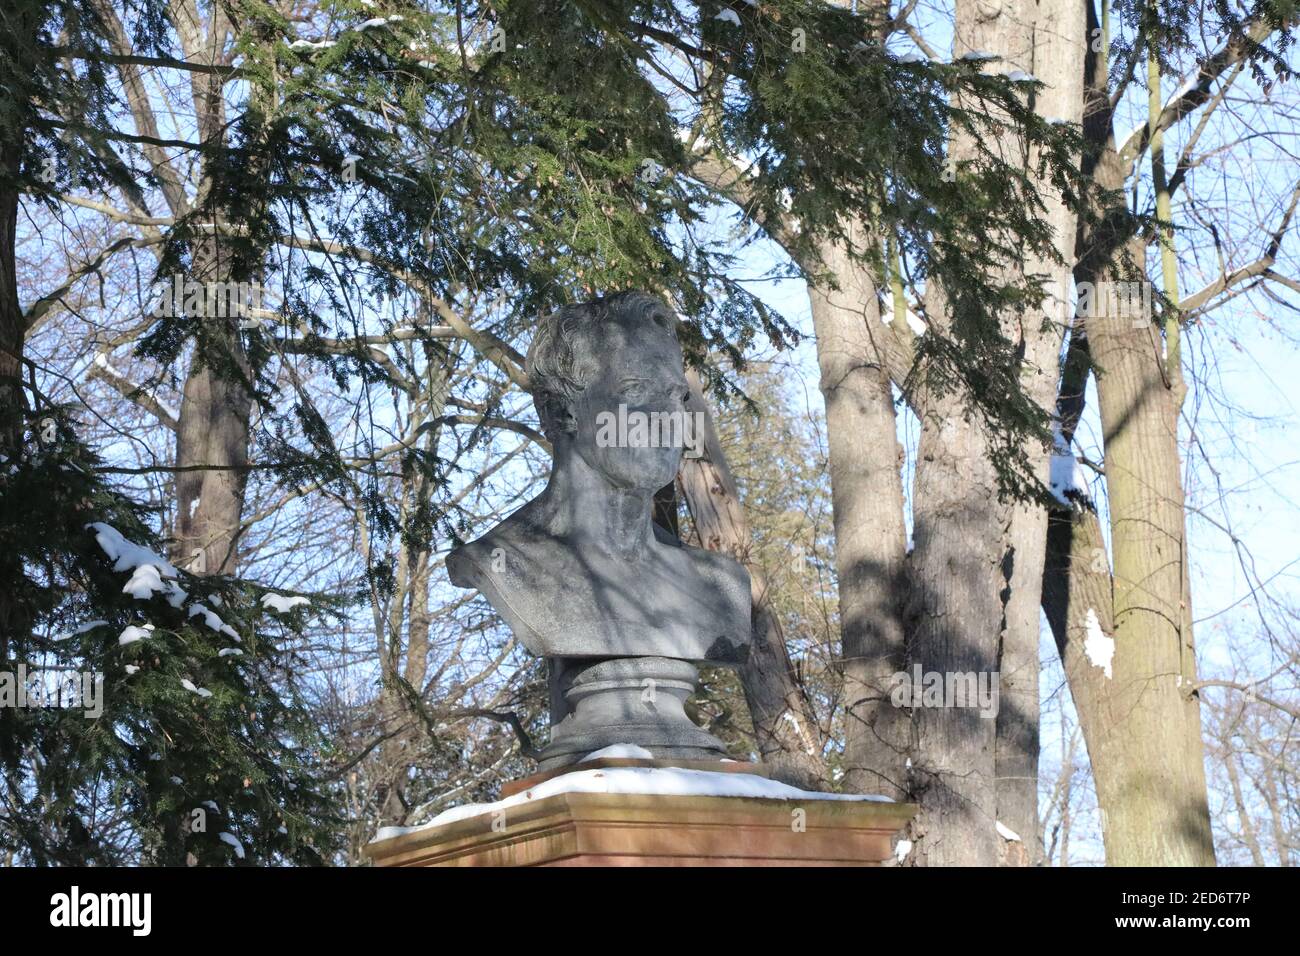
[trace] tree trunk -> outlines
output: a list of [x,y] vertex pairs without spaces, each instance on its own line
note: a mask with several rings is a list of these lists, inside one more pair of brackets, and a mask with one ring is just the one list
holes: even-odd
[[[1007,589],[999,656],[1000,700],[996,732],[997,819],[1023,838],[1024,861],[1034,866],[1042,862],[1042,835],[1038,811],[1040,603],[1048,516],[1046,508],[1034,503],[1013,504],[1004,543],[1003,566]],[[1049,299],[1045,304],[1049,325],[1043,326],[1043,311],[1028,313],[1020,320],[1025,352],[1020,379],[1027,395],[1045,411],[1054,408],[1060,376],[1059,363],[1068,298],[1066,294],[1076,235],[1076,216],[1059,195],[1045,191],[1042,198],[1061,262],[1032,259],[1025,264],[1026,273],[1046,276]],[[1034,97],[1034,109],[1041,117],[1079,123],[1082,119],[1086,15],[1084,0],[1039,0],[1021,7],[1032,11],[1033,23],[1031,61],[1025,68],[1045,85]],[[1036,475],[1045,485],[1050,474],[1047,456],[1039,455]]]
[[[911,588],[908,615],[910,626],[910,665],[927,675],[973,674],[988,679],[997,671],[999,623],[1002,615],[1001,540],[1006,521],[999,517],[996,480],[986,440],[978,427],[962,421],[962,400],[951,394],[943,398],[926,398],[916,471]],[[998,862],[995,771],[996,722],[972,706],[947,706],[922,706],[914,709],[917,748],[913,756],[913,794],[920,807],[914,826],[916,864],[992,866]]]
[[[819,250],[819,264],[838,280],[838,290],[823,282],[809,283],[809,293],[825,409],[834,524],[845,700],[845,785],[850,791],[882,794],[899,800],[906,796],[906,762],[910,739],[910,714],[890,701],[894,675],[905,670],[906,656],[901,608],[905,592],[906,537],[896,420],[888,372],[879,342],[885,335],[875,285],[864,264],[851,256],[849,247],[827,244]],[[863,226],[856,224],[848,232],[862,254],[873,240]]]
[[1101,771],[1094,766],[1099,802],[1104,813],[1107,860],[1113,865],[1213,865],[1214,855],[1208,809],[1198,697],[1183,690],[1197,681],[1186,572],[1184,503],[1177,436],[1178,408],[1165,377],[1160,335],[1149,322],[1137,325],[1127,314],[1097,316],[1088,320],[1088,334],[1098,373],[1097,391],[1103,430],[1113,563],[1114,679],[1106,684],[1110,733],[1116,735],[1117,766]]
[[[252,396],[232,370],[251,378],[252,372],[234,319],[203,319],[211,324],[207,347],[196,346],[184,388],[178,426],[176,450],[177,478],[176,558],[192,572],[203,574],[233,574],[237,566],[237,553],[246,484]],[[230,368],[220,368],[217,363],[229,363]]]
[[[1083,355],[1083,375],[1075,374],[1060,399],[1077,422],[1088,365],[1095,371],[1103,434],[1111,548],[1110,575],[1095,515],[1054,516],[1049,529],[1050,558],[1045,571],[1044,604],[1063,660],[1090,757],[1102,818],[1107,860],[1110,865],[1210,865],[1214,863],[1198,698],[1184,690],[1196,681],[1196,669],[1187,570],[1184,500],[1177,432],[1181,396],[1164,354],[1164,341],[1149,316],[1104,307],[1082,317],[1084,338],[1072,340],[1071,351]],[[1076,279],[1101,291],[1119,280],[1145,279],[1145,238],[1125,209],[1097,206],[1094,227],[1080,230]],[[1130,166],[1115,152],[1105,56],[1089,50],[1085,71],[1085,133],[1094,150],[1083,169],[1095,184],[1092,197],[1121,194]],[[1114,647],[1109,671],[1081,643],[1090,636],[1092,648]],[[1088,29],[1098,27],[1090,5]]]
[[[1014,579],[1022,582],[1033,559],[1022,539],[1030,515],[1013,528],[1012,506],[999,501],[990,443],[979,421],[969,417],[960,395],[924,393],[915,396],[915,408],[922,424],[914,491],[914,539],[908,619],[911,666],[944,679],[973,674],[977,680],[1001,679],[1000,664],[1012,670],[1010,713],[999,721],[968,705],[920,706],[915,710],[917,749],[913,763],[913,790],[920,809],[913,826],[918,840],[912,859],[918,865],[996,865],[999,859],[998,751],[1001,740],[1004,799],[1015,802],[1018,818],[1027,819],[1033,802],[1031,834],[1037,831],[1036,790],[1031,798],[1025,780],[1037,766],[1036,646],[1031,650],[1025,635],[1026,615],[1018,602],[1009,633],[1005,614]],[[1034,5],[960,0],[956,8],[953,57],[975,51],[991,51],[1002,57],[989,67],[999,71],[1033,68]],[[1039,324],[1011,315],[1001,317],[1005,334],[1022,336],[1028,370],[1050,375],[1052,366],[1033,368],[1047,349],[1034,342]],[[931,322],[945,322],[949,310],[943,289],[934,281],[927,286],[927,315]],[[962,134],[949,143],[950,156],[959,161],[974,154],[974,145]],[[1019,138],[1010,133],[1000,147],[1007,158],[1025,155]],[[1029,263],[1007,262],[1008,273],[1025,269]],[[1029,671],[1035,671],[1034,694],[1028,694]]]
[[[14,50],[7,50],[0,74],[7,91],[8,122],[23,132],[21,136],[7,135],[0,139],[0,456],[4,456],[0,467],[6,468],[22,456],[27,403],[23,385],[23,358],[26,324],[19,296],[16,269],[17,217],[21,194],[21,170],[26,130],[23,124],[30,118],[31,103],[23,99],[22,77],[13,73],[22,67],[16,50],[28,48],[45,13],[38,9],[26,8],[7,13],[0,29],[0,39],[16,45]],[[10,640],[25,635],[31,626],[13,592],[24,571],[5,548],[0,555],[0,581],[7,582],[0,590],[0,661],[7,660]]]
[[[7,469],[23,455],[23,439],[26,402],[22,382],[25,321],[17,291],[15,262],[16,254],[15,240],[18,193],[16,188],[1,188],[0,193],[0,457],[0,468]],[[30,631],[31,623],[21,601],[15,597],[24,573],[20,561],[5,548],[0,553],[0,580],[6,583],[0,590],[0,665],[8,665],[10,642],[16,638],[20,641]],[[16,183],[17,159],[22,144],[7,141],[0,147],[6,183]],[[6,713],[0,715],[0,727],[14,719],[13,711],[6,709]],[[5,752],[6,762],[17,755]],[[11,739],[7,731],[2,737]]]

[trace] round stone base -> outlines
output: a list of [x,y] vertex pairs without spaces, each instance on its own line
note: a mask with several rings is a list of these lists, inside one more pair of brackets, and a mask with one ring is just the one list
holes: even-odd
[[568,706],[569,714],[553,728],[551,743],[541,751],[540,770],[545,771],[576,763],[588,754],[618,744],[635,744],[651,752],[657,760],[717,760],[726,756],[722,742],[693,723],[684,711],[684,703],[699,685],[698,668],[686,661],[660,657],[633,657],[593,661],[588,665],[573,660],[559,688]]

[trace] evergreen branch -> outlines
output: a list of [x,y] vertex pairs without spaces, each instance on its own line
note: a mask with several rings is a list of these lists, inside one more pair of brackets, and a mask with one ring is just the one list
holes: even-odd
[[454,332],[500,369],[517,385],[526,391],[531,391],[526,373],[524,356],[509,344],[491,333],[473,328],[423,279],[406,269],[388,262],[368,250],[327,239],[285,235],[276,240],[284,245],[334,255],[341,255],[377,266],[416,290]]
[[243,71],[238,67],[221,64],[204,63],[167,57],[153,57],[119,52],[113,53],[69,47],[55,47],[50,49],[51,55],[84,61],[106,63],[118,66],[140,66],[172,69],[237,78]]

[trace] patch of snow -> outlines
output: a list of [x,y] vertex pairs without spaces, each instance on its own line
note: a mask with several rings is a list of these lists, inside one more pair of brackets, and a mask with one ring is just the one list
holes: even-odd
[[201,603],[197,603],[190,606],[188,613],[188,617],[202,616],[205,624],[211,629],[220,633],[224,633],[238,641],[242,640],[238,633],[229,625],[224,623],[220,617]]
[[1071,498],[1090,500],[1090,491],[1086,474],[1082,466],[1065,441],[1058,424],[1055,428],[1054,449],[1050,462],[1049,484],[1051,492],[1058,501],[1067,506],[1071,504]]
[[107,625],[107,621],[97,619],[84,623],[67,633],[54,636],[56,640],[65,640],[80,635],[100,626]]
[[1040,82],[1036,76],[1018,69],[1007,74],[1007,79],[1013,83],[1035,83]]
[[222,832],[217,836],[221,841],[231,846],[240,860],[245,859],[245,851],[241,843],[234,835],[227,832]]
[[1085,655],[1093,666],[1102,668],[1106,678],[1113,678],[1112,665],[1115,648],[1114,638],[1104,634],[1094,609],[1090,607],[1086,613],[1084,649]]
[[375,837],[375,841],[504,810],[563,793],[592,793],[691,796],[743,797],[789,801],[793,800],[806,801],[813,800],[893,802],[889,797],[875,795],[843,794],[805,791],[755,774],[722,772],[676,768],[621,767],[567,773],[547,780],[530,789],[493,803],[464,805],[446,810],[424,825],[410,828],[383,827]]
[[739,16],[735,11],[728,9],[724,9],[715,15],[714,19],[740,27],[741,23]]
[[653,754],[648,750],[640,746],[629,744],[615,744],[586,755],[582,760],[593,760],[605,758],[619,758],[654,759]]
[[286,596],[270,593],[262,595],[261,602],[264,607],[274,610],[278,613],[283,614],[300,605],[310,605],[310,601],[306,597],[300,596]]
[[150,391],[150,396],[160,409],[175,421],[179,421],[180,415],[179,410],[173,407],[169,404],[161,397],[156,389]]
[[897,58],[897,62],[901,64],[908,64],[929,63],[928,57],[917,51],[912,51]]
[[125,670],[128,675],[133,675],[138,672],[140,668],[135,665],[126,665]]
[[169,582],[167,602],[173,608],[179,609],[188,596],[188,592],[181,588],[175,582]]
[[309,49],[318,50],[331,48],[336,44],[336,40],[323,40],[314,42],[309,40],[299,39],[287,44],[290,50],[296,50]]
[[969,51],[958,58],[961,60],[976,62],[1001,59],[1000,55],[986,51]]
[[125,646],[147,638],[149,635],[149,629],[132,625],[127,627],[121,633],[118,640],[119,646]]
[[189,680],[183,678],[180,682],[183,688],[204,698],[208,698],[212,696],[212,692],[205,688],[198,687]]
[[394,16],[373,18],[365,21],[358,26],[357,29],[363,31],[371,28],[383,26],[389,23],[404,21],[404,17],[399,15]]
[[1011,842],[1022,842],[1020,836],[999,821],[996,824],[997,833],[1004,839]]
[[1171,105],[1184,96],[1192,92],[1196,87],[1200,78],[1200,73],[1199,69],[1186,80],[1181,85],[1172,95],[1164,108],[1168,109]]
[[141,565],[134,570],[131,577],[123,587],[121,591],[139,600],[148,600],[154,593],[166,591],[169,585],[162,580],[159,569],[152,565]]
[[1136,140],[1149,126],[1148,122],[1144,120],[1133,127],[1122,137],[1117,138],[1117,146],[1122,150],[1127,143],[1131,140]]
[[218,657],[243,656],[242,650],[235,648],[224,648],[219,651]]
[[[905,316],[906,322],[910,330],[916,335],[924,335],[927,331],[926,323],[909,307],[906,311]],[[881,313],[882,323],[888,325],[893,323],[893,303],[892,296],[886,296],[882,302]]]
[[903,839],[905,840],[899,840],[895,848],[895,859],[900,864],[905,860],[913,847],[912,841]]
[[108,558],[114,561],[113,570],[120,572],[132,570],[144,565],[148,565],[157,568],[161,576],[175,578],[178,574],[175,568],[166,560],[150,550],[125,539],[115,528],[103,522],[93,522],[86,527],[95,531],[97,542]]
[[183,785],[183,779],[177,776],[170,776],[170,782],[176,785]]

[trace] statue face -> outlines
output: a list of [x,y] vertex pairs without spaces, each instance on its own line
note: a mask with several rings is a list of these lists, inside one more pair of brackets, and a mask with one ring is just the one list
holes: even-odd
[[602,354],[601,370],[575,402],[573,410],[575,422],[574,452],[617,488],[653,492],[675,479],[685,443],[693,433],[685,405],[689,394],[680,347],[670,333],[652,324],[636,325],[609,322],[605,341],[600,344]]

